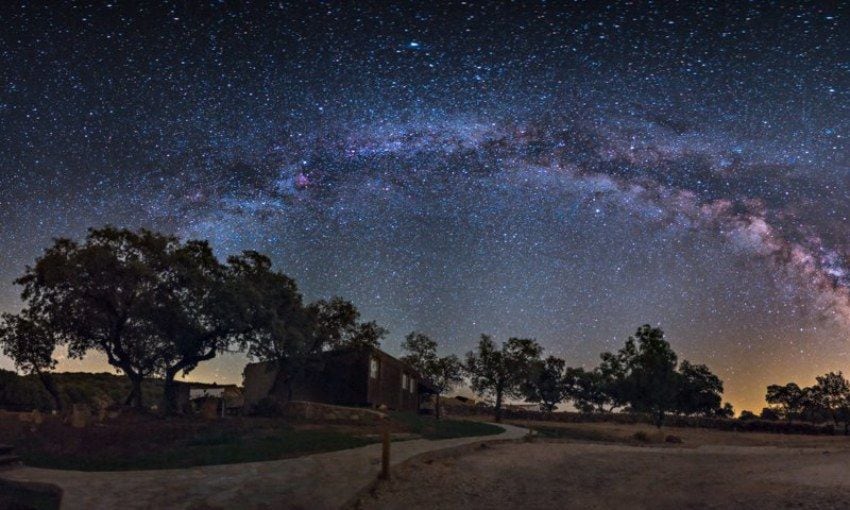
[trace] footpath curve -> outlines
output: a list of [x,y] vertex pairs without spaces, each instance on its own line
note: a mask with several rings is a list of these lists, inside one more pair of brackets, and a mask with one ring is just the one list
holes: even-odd
[[[184,469],[102,472],[69,471],[24,467],[0,473],[0,477],[10,480],[53,484],[63,489],[62,510],[162,509],[222,510],[227,509],[338,509],[348,505],[375,483],[380,470],[381,444],[374,444],[363,447],[283,460],[197,467]],[[484,442],[514,440],[527,434],[527,429],[498,423],[504,430],[502,434],[439,440],[418,439],[391,443],[391,466],[396,466],[418,456]]]

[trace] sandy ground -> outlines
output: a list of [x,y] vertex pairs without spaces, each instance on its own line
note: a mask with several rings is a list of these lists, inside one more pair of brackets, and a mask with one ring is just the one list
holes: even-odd
[[[374,444],[369,446],[282,460],[196,467],[191,468],[137,471],[85,472],[22,467],[0,472],[0,477],[15,481],[48,483],[63,488],[62,510],[127,510],[172,509],[195,510],[331,510],[347,505],[376,480],[381,466],[381,444]],[[391,463],[396,467],[420,455],[439,455],[442,450],[452,452],[460,448],[474,448],[476,443],[495,440],[514,440],[525,436],[527,430],[508,426],[503,434],[438,440],[416,439],[392,443]]]
[[737,508],[759,509],[790,508],[820,509],[850,508],[850,439],[842,437],[787,436],[668,428],[664,433],[678,435],[684,443],[676,445],[657,444],[639,445],[629,439],[636,430],[653,431],[642,426],[587,424],[570,427],[607,435],[602,441],[563,439],[489,445],[459,456],[429,461],[414,461],[395,471],[393,480],[384,483],[359,503],[362,509],[490,509],[499,508],[622,509]]

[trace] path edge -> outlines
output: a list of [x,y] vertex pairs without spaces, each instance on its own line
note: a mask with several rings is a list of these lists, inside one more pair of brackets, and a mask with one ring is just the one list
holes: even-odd
[[[492,436],[481,436],[480,440],[456,446],[450,446],[420,453],[391,466],[392,471],[416,462],[432,461],[456,457],[472,453],[480,449],[485,445],[490,445],[508,443],[517,443],[525,440],[525,436],[514,438],[503,438],[499,437],[511,433],[499,423],[489,423],[503,429],[503,433]],[[359,503],[363,498],[372,494],[384,482],[377,473],[374,479],[357,491],[344,503],[340,506],[340,510],[359,510]],[[511,425],[517,428],[527,429]]]

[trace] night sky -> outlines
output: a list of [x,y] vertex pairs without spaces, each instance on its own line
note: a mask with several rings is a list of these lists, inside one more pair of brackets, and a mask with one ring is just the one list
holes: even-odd
[[[534,337],[571,365],[596,364],[599,351],[615,349],[642,323],[660,324],[680,356],[709,365],[726,383],[726,396],[738,408],[762,409],[765,385],[793,380],[810,385],[815,374],[850,369],[850,26],[847,9],[829,3],[713,2],[586,2],[410,2],[272,2],[200,1],[138,2],[1,2],[0,26],[0,310],[18,310],[18,290],[11,283],[55,236],[81,237],[89,226],[146,227],[210,240],[220,257],[250,247],[269,253],[279,269],[296,278],[308,300],[340,294],[391,331],[383,346],[395,354],[405,333],[417,329],[439,340],[447,352],[465,353],[481,335]],[[195,379],[239,382],[244,358],[231,355],[200,366]],[[105,362],[95,357],[59,365],[62,370],[105,370]]]

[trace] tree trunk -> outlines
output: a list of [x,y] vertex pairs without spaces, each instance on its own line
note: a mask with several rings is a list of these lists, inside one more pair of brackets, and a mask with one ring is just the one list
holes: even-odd
[[498,424],[501,422],[502,414],[502,405],[503,391],[501,388],[497,388],[496,393],[495,410],[495,420]]
[[656,423],[657,428],[661,429],[664,420],[665,414],[666,413],[662,410],[657,411],[656,419]]
[[37,373],[39,378],[43,385],[54,401],[54,406],[57,412],[62,413],[65,409],[64,402],[61,397],[59,391],[51,374],[46,372],[38,371]]
[[178,402],[177,385],[174,380],[178,372],[177,370],[168,369],[165,373],[163,388],[163,413],[170,416],[176,414],[182,410],[179,407]]
[[441,420],[441,400],[439,392],[435,397],[435,416],[437,420]]
[[143,408],[143,400],[141,387],[143,378],[141,376],[128,374],[131,384],[131,391],[126,400],[124,405],[129,405],[135,408],[139,409]]

